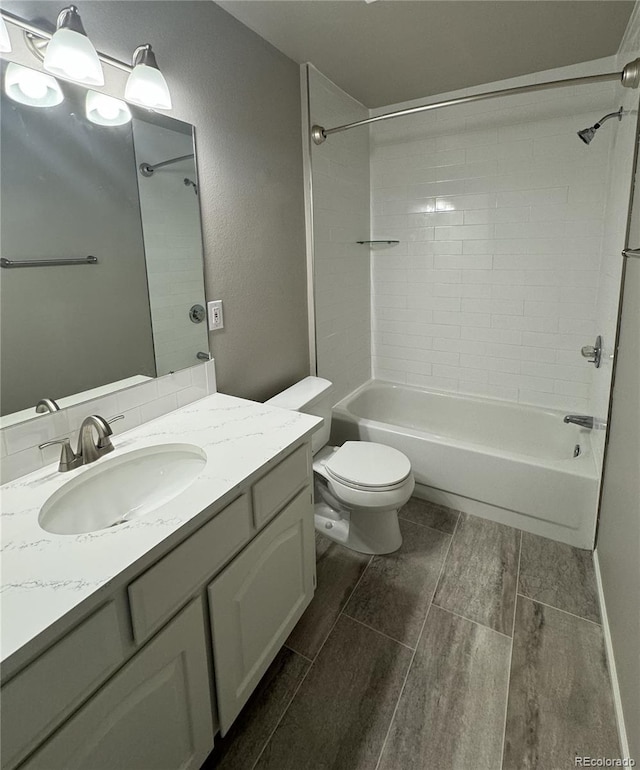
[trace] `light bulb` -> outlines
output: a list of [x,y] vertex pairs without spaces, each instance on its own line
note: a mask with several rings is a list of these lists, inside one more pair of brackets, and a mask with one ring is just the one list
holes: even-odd
[[55,106],[63,101],[63,93],[57,81],[50,75],[24,67],[12,62],[7,65],[5,76],[5,92],[13,100],[30,106],[43,107]]
[[127,124],[131,119],[131,113],[127,104],[121,100],[115,98],[104,94],[89,90],[86,97],[86,117],[92,122],[99,125],[108,126],[115,126]]
[[125,89],[125,99],[132,102],[138,103],[153,109],[171,110],[172,106],[169,90],[165,79],[158,67],[150,45],[140,46],[134,53],[133,60],[134,67],[127,81]]
[[47,82],[34,71],[25,71],[19,83],[19,88],[25,96],[32,100],[40,100],[47,95]]
[[6,53],[11,52],[12,49],[11,42],[6,24],[3,18],[0,16],[0,53]]
[[90,85],[96,85],[100,86],[104,84],[104,77],[101,64],[96,51],[93,45],[86,35],[79,15],[75,6],[71,6],[60,13],[57,23],[57,29],[47,46],[43,65],[46,70],[61,77]]

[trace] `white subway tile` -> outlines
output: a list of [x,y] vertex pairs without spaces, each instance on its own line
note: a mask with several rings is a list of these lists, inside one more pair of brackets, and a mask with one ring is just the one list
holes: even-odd
[[521,373],[521,365],[519,360],[507,358],[497,358],[473,354],[460,354],[460,366],[464,367],[491,370],[500,372],[517,373]]
[[434,268],[439,269],[457,269],[461,270],[474,269],[490,269],[493,262],[493,258],[490,254],[462,255],[450,254],[452,255],[439,255],[434,258]]
[[465,326],[490,327],[490,315],[481,313],[459,312],[434,311],[433,318],[434,323],[448,324],[459,326]]
[[66,436],[70,431],[67,410],[57,412],[40,416],[6,428],[2,431],[8,455],[17,454],[48,441]]
[[523,300],[487,299],[463,298],[461,302],[461,307],[462,311],[477,313],[512,315],[522,315],[523,311]]
[[468,240],[480,240],[493,238],[495,224],[479,224],[477,225],[439,226],[435,227],[435,241]]
[[463,328],[460,335],[462,339],[469,339],[511,345],[519,345],[524,341],[523,337],[525,333],[514,330],[503,330],[487,328]]
[[382,368],[374,364],[373,372],[375,379],[381,380],[398,384],[406,384],[407,378],[406,373]]
[[411,373],[407,375],[406,384],[434,390],[450,392],[457,392],[458,388],[458,380],[456,379],[416,374]]
[[479,383],[462,380],[459,383],[459,392],[464,394],[511,401],[517,401],[518,391],[517,387],[484,383]]
[[517,329],[526,331],[545,332],[554,332],[558,331],[558,321],[556,318],[519,316],[505,315],[491,315],[491,327],[498,329]]

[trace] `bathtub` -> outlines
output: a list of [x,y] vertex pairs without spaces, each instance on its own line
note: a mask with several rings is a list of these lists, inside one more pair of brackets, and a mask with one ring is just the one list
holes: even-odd
[[369,440],[395,447],[409,456],[416,481],[416,496],[582,548],[593,548],[597,512],[598,479],[587,430],[563,422],[563,412],[488,399],[433,391],[378,381],[370,381],[337,404],[333,411],[331,443],[340,444],[347,440]]

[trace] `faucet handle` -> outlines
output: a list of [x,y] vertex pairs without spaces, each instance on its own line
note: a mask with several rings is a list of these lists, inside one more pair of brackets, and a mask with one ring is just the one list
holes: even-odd
[[107,431],[105,435],[99,438],[96,446],[98,450],[102,450],[106,453],[114,450],[109,437],[112,433],[110,426],[113,422],[126,418],[124,415],[118,415],[108,419],[100,418],[104,424]]
[[61,445],[61,453],[58,468],[59,472],[66,472],[74,469],[78,467],[82,464],[82,458],[77,456],[71,447],[70,440],[67,436],[67,438],[58,439],[45,442],[39,445],[39,449],[43,449],[53,445]]

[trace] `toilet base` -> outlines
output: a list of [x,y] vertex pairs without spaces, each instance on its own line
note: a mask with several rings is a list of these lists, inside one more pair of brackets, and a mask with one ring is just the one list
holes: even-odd
[[324,500],[314,503],[314,523],[317,532],[338,543],[358,552],[368,554],[388,554],[397,550],[402,546],[402,541],[396,509],[378,511],[353,509],[349,511],[340,511],[335,509]]

